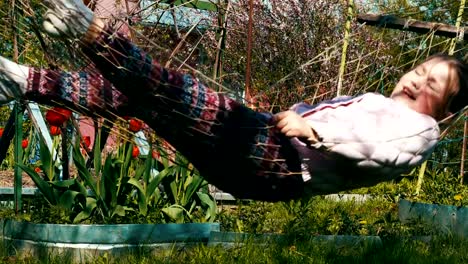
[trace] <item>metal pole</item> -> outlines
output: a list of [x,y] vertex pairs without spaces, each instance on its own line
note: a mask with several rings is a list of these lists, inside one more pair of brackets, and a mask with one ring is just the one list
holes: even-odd
[[[18,165],[22,163],[22,117],[24,110],[21,106],[20,102],[15,102],[14,111],[15,120],[14,125],[15,129],[14,150],[14,159],[15,163],[14,172],[14,205],[16,214],[21,213],[22,209],[22,171]],[[11,16],[13,36],[13,61],[18,62],[19,53],[18,50],[18,33],[15,9],[15,0],[12,0],[10,12],[11,12]]]
[[[464,134],[462,146],[462,150],[460,168],[460,183],[463,184],[464,172],[464,165],[466,153],[466,141],[468,125],[467,122],[467,115],[465,112],[464,125]],[[456,23],[457,32],[460,32],[460,28],[462,20],[462,17],[464,13],[465,5],[466,4],[465,0],[461,0],[460,3],[459,10]],[[452,39],[451,46],[449,52],[450,56],[451,54],[452,56],[455,51],[456,44],[458,40],[462,41],[464,39],[460,38],[464,35],[459,33],[459,37],[456,37]]]
[[468,115],[466,112],[464,115],[464,130],[462,148],[461,160],[460,171],[460,184],[462,184],[463,186],[464,180],[464,176],[465,168],[464,170],[465,165],[466,151],[467,133],[468,129]]
[[227,32],[227,15],[229,7],[229,1],[225,0],[222,5],[220,0],[217,10],[218,10],[218,24],[219,28],[216,33],[217,46],[217,50],[213,69],[213,73],[212,77],[216,82],[218,84],[222,83],[222,59],[225,47],[226,38]]
[[341,96],[342,94],[342,86],[343,78],[345,70],[346,63],[347,49],[349,44],[351,27],[351,23],[353,15],[354,0],[348,0],[348,10],[346,22],[345,27],[345,34],[343,44],[341,60],[338,79],[336,96]]
[[15,118],[15,125],[14,154],[15,165],[14,170],[14,198],[15,212],[16,214],[21,213],[22,209],[22,170],[18,165],[22,164],[22,158],[23,154],[22,147],[22,140],[23,134],[22,127],[24,110],[19,101],[17,101],[14,108]]

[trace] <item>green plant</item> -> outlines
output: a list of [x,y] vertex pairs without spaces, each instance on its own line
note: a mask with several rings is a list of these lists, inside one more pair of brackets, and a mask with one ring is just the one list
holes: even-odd
[[40,167],[43,175],[41,175],[31,167],[20,163],[18,166],[29,175],[36,185],[49,205],[53,207],[59,207],[69,212],[70,212],[69,217],[71,221],[78,222],[80,219],[79,215],[88,209],[87,204],[87,191],[83,184],[79,180],[75,179],[60,181],[59,178],[60,170],[43,140],[40,140],[41,162]]
[[[35,171],[32,166],[20,165],[23,170],[31,177],[43,195],[50,207],[60,219],[67,218],[71,222],[78,223],[90,218],[101,223],[119,222],[131,212],[130,218],[134,219],[134,213],[142,217],[148,216],[150,209],[160,214],[159,221],[172,222],[214,221],[216,214],[216,204],[214,200],[207,192],[206,183],[194,170],[189,168],[190,164],[180,155],[176,155],[174,163],[164,153],[159,164],[161,171],[157,173],[158,162],[149,155],[142,157],[136,157],[132,142],[121,143],[116,152],[107,155],[103,162],[100,147],[100,139],[99,132],[94,145],[92,171],[87,167],[87,163],[81,152],[80,139],[76,141],[73,147],[73,161],[77,170],[78,178],[63,181],[59,180],[60,171],[59,166],[44,142],[40,140],[41,161],[39,165],[42,172]],[[155,215],[152,211],[150,219],[154,219]],[[159,190],[164,185],[166,192]]]
[[445,168],[426,169],[424,180],[422,184],[422,189],[420,194],[411,198],[419,201],[442,204],[461,206],[466,206],[468,203],[468,186],[460,184],[458,175],[449,167]]
[[192,221],[197,214],[201,214],[201,217],[204,221],[213,222],[217,213],[216,203],[207,190],[207,182],[202,178],[188,161],[181,154],[176,154],[174,162],[171,165],[166,153],[165,155],[163,152],[162,159],[165,168],[157,176],[163,178],[162,183],[170,204],[169,206],[162,209],[166,217],[178,223],[181,223],[187,220]]

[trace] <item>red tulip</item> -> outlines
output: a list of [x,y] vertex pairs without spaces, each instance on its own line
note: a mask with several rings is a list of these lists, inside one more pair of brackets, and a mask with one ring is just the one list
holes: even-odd
[[50,126],[50,134],[53,136],[57,136],[61,134],[61,132],[60,127],[56,126]]
[[70,118],[72,113],[70,110],[58,107],[54,107],[54,108],[49,109],[46,114],[46,119],[50,125],[55,126],[62,126],[64,122],[65,122]]
[[33,170],[37,173],[41,172],[41,168],[39,167],[37,167]]
[[83,136],[83,141],[85,146],[89,149],[91,144],[91,140],[90,136]]
[[137,146],[133,146],[132,152],[132,156],[133,158],[137,158],[139,156],[140,152],[138,147]]
[[29,143],[28,139],[23,139],[21,145],[23,149],[27,148]]
[[129,122],[129,130],[133,132],[137,132],[141,130],[143,125],[143,122],[139,120],[135,119],[130,119]]
[[2,137],[3,136],[4,128],[0,128],[0,137]]
[[153,159],[159,159],[160,158],[160,154],[159,151],[154,150],[153,149],[152,154]]

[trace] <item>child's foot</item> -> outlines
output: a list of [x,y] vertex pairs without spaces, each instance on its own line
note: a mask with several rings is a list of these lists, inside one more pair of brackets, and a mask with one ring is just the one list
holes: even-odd
[[25,93],[27,86],[27,80],[29,72],[29,67],[24,66],[20,65],[0,56],[0,104],[4,104],[13,100],[21,97]]
[[85,35],[93,20],[93,12],[83,4],[82,0],[46,0],[45,3],[48,8],[44,16],[44,21],[43,25],[46,32],[53,37],[66,38],[80,38]]

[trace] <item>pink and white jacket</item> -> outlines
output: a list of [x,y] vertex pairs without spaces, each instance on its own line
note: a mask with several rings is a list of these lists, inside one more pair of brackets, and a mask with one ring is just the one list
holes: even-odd
[[306,183],[306,191],[312,194],[335,192],[359,186],[370,186],[382,181],[390,180],[422,163],[433,151],[438,141],[439,129],[437,122],[431,117],[417,112],[398,102],[379,94],[369,93],[356,97],[341,97],[312,106],[302,103],[294,105],[291,109],[306,119],[308,124],[315,130],[320,138],[320,142],[310,145],[295,138],[291,141],[299,152],[302,159],[303,178]]

